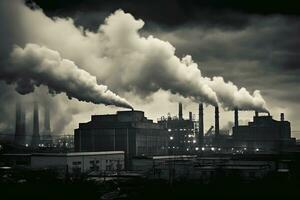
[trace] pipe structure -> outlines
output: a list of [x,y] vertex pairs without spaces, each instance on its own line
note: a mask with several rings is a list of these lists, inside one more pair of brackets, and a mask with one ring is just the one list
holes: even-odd
[[182,120],[183,118],[182,104],[180,101],[179,106],[179,120]]
[[239,126],[239,121],[238,110],[237,107],[234,111],[234,126],[237,127]]
[[203,103],[200,103],[199,106],[199,127],[198,140],[198,144],[202,144],[203,143],[204,133],[204,118],[203,107]]
[[219,107],[217,106],[215,106],[215,136],[218,137],[219,135]]

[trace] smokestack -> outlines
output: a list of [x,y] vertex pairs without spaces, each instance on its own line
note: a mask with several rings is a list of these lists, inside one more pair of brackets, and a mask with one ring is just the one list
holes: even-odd
[[37,147],[38,146],[40,142],[39,127],[39,116],[38,103],[36,102],[34,102],[34,106],[33,121],[33,132],[31,145],[35,147]]
[[16,144],[20,144],[21,128],[21,104],[18,100],[18,102],[16,102],[16,117],[15,121],[16,119],[15,124],[15,137],[14,141]]
[[239,126],[239,121],[238,110],[237,107],[234,111],[234,126],[237,127]]
[[15,135],[14,142],[17,144],[21,145],[25,145],[26,133],[26,121],[25,110],[24,112],[23,107],[21,103],[21,102],[18,101],[16,104],[16,118],[15,131]]
[[193,121],[192,114],[192,112],[189,112],[189,120],[192,121]]
[[50,123],[50,111],[48,106],[45,106],[45,111],[44,115],[45,113],[44,120],[44,129],[46,133],[51,132]]
[[255,111],[255,117],[258,117],[259,115],[258,111]]
[[215,136],[218,137],[219,135],[219,107],[217,106],[215,106]]
[[179,106],[179,120],[182,120],[183,119],[182,108],[182,104],[180,101]]
[[199,133],[198,144],[203,143],[204,131],[204,121],[203,123],[204,119],[203,109],[203,105],[201,102],[199,105]]
[[21,125],[20,123],[21,127],[21,132],[23,137],[22,138],[22,144],[25,144],[26,136],[26,113],[24,107],[21,106]]
[[284,118],[284,113],[281,113],[280,116],[280,120],[282,121],[286,120]]

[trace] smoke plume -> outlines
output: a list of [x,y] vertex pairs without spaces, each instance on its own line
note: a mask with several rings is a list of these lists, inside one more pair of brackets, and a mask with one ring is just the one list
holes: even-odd
[[[46,16],[40,8],[33,7],[29,8],[20,0],[1,0],[0,5],[0,75],[3,80],[17,85],[16,89],[23,94],[34,90],[34,86],[47,85],[52,92],[64,92],[68,95],[81,100],[98,103],[113,104],[125,107],[129,107],[128,103],[123,99],[110,92],[106,87],[127,99],[140,98],[142,102],[160,91],[166,91],[198,103],[203,102],[213,105],[220,105],[226,109],[233,109],[266,111],[266,103],[258,90],[251,92],[244,88],[240,88],[233,83],[226,81],[221,77],[206,77],[200,72],[201,67],[188,55],[180,57],[176,54],[176,49],[169,42],[161,40],[145,33],[141,34],[145,22],[140,19],[135,19],[132,15],[121,10],[117,10],[105,19],[104,23],[100,25],[97,31],[90,31],[74,25],[73,19],[57,17],[53,18]],[[56,95],[53,99],[53,108],[57,108],[57,112],[66,120],[66,115],[73,116],[75,112],[80,113],[89,109],[94,109],[93,105],[86,105],[73,100],[69,101],[61,95]],[[71,116],[68,121],[59,125],[59,131],[72,120]],[[36,88],[34,94],[41,90],[46,97],[45,87]],[[1,87],[11,90],[12,86],[6,86],[1,82]],[[6,97],[2,89],[0,99]],[[101,81],[102,85],[98,85],[96,79]],[[61,122],[62,120],[58,118],[54,121]],[[16,93],[12,95],[21,98]],[[14,109],[14,104],[9,106]]]
[[106,88],[108,87],[104,85],[98,85],[96,78],[85,71],[77,67],[74,62],[62,58],[58,52],[35,44],[28,44],[23,48],[15,46],[10,56],[10,60],[9,64],[1,68],[1,77],[10,83],[17,83],[16,90],[21,94],[26,94],[34,91],[34,86],[44,85],[48,86],[50,92],[55,93],[65,92],[69,98],[75,97],[79,100],[98,104],[115,105],[120,107],[131,108],[130,104],[124,99],[115,94]]

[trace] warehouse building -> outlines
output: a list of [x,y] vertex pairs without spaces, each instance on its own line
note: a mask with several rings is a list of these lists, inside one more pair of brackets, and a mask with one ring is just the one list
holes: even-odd
[[4,154],[0,155],[1,161],[3,166],[18,167],[24,167],[32,169],[52,169],[66,173],[72,173],[70,174],[79,173],[88,173],[94,171],[119,171],[124,170],[125,163],[124,162],[124,151],[108,151],[106,152],[94,152],[60,153],[44,153],[22,154]]

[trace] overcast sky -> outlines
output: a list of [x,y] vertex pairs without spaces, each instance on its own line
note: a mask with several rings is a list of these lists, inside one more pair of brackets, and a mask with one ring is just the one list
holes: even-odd
[[[125,62],[135,63],[131,60],[123,60],[115,53],[107,52],[107,57],[114,55],[117,61],[111,62],[102,59],[100,64],[107,64],[108,69],[90,67],[90,61],[76,58],[89,53],[83,49],[91,50],[97,47],[85,47],[91,44],[81,41],[83,51],[74,52],[70,53],[66,46],[71,44],[60,44],[59,36],[48,36],[52,30],[45,29],[48,19],[64,19],[68,17],[74,20],[75,27],[93,33],[97,32],[99,26],[105,23],[105,19],[113,13],[117,17],[116,10],[121,9],[126,13],[130,13],[136,20],[140,19],[145,23],[141,29],[137,28],[140,35],[146,38],[150,35],[163,41],[169,42],[175,49],[175,55],[180,58],[190,54],[204,77],[222,76],[227,81],[231,81],[240,88],[245,87],[251,94],[254,90],[259,90],[266,103],[269,110],[275,119],[279,119],[279,114],[284,111],[287,120],[291,120],[293,135],[300,138],[300,121],[298,112],[300,108],[299,102],[300,98],[299,88],[300,62],[300,6],[291,1],[259,1],[236,1],[232,0],[218,1],[212,0],[200,1],[178,1],[164,0],[157,3],[150,1],[120,1],[116,0],[106,1],[92,0],[82,1],[78,0],[62,1],[54,0],[50,1],[42,0],[36,0],[38,7],[31,1],[27,1],[27,6],[31,7],[33,13],[39,6],[42,10],[38,16],[27,11],[16,12],[12,17],[28,17],[28,24],[21,24],[13,23],[9,26],[5,25],[16,35],[6,39],[22,47],[27,43],[35,43],[56,51],[64,58],[72,60],[92,75],[102,80],[112,91],[125,98],[137,109],[145,111],[146,116],[155,120],[165,114],[177,115],[177,103],[181,100],[184,104],[184,113],[187,118],[189,110],[197,115],[197,105],[194,100],[170,93],[165,83],[154,80],[155,84],[160,84],[160,88],[152,87],[141,87],[133,84],[142,83],[140,79],[148,80],[146,75],[139,79],[130,77],[131,82],[122,82],[110,74],[119,72],[108,67]],[[0,84],[1,90],[0,99],[3,112],[8,114],[0,117],[0,128],[5,129],[14,128],[14,99],[22,98],[28,105],[28,121],[30,121],[31,103],[34,99],[39,99],[42,105],[49,104],[52,108],[52,126],[55,131],[72,133],[79,123],[89,120],[91,114],[115,113],[119,108],[82,102],[75,99],[70,100],[63,94],[49,95],[46,87],[40,86],[33,93],[21,96],[15,92],[14,87],[1,80]],[[56,21],[53,29],[59,26],[62,33],[62,38],[69,34],[76,41],[77,37],[69,22],[62,21],[61,26],[57,25],[60,21]],[[233,112],[221,110],[221,127],[227,127],[233,119]],[[205,111],[205,130],[213,124],[213,106],[208,106]],[[241,122],[245,123],[252,118],[253,112],[245,111],[240,114]],[[120,33],[114,38],[120,38],[125,41],[126,33]],[[103,32],[114,34],[109,28],[102,28]],[[128,26],[135,25],[139,26],[139,22],[134,20]],[[144,63],[151,66],[156,64],[148,61]],[[4,30],[0,37],[7,37]],[[14,32],[22,31],[22,37]],[[39,31],[30,31],[29,29],[40,29]],[[185,89],[176,87],[177,91]],[[192,94],[187,93],[182,92],[188,96]],[[125,68],[124,77],[127,77]]]

